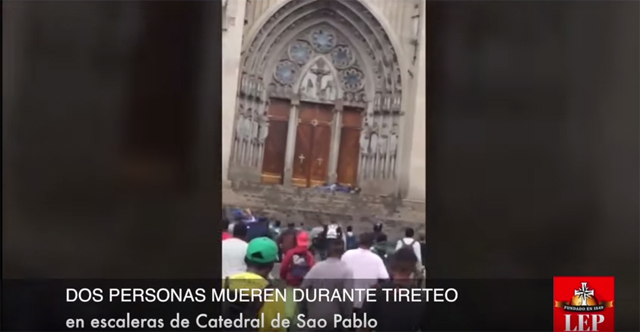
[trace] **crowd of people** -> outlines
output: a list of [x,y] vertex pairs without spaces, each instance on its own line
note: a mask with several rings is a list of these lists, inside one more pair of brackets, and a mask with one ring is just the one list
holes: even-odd
[[[374,225],[373,231],[356,235],[350,225],[343,231],[342,226],[334,222],[306,231],[303,225],[288,224],[283,230],[279,222],[270,223],[258,236],[250,236],[252,225],[255,221],[245,222],[237,220],[223,233],[222,250],[222,264],[223,286],[233,289],[281,287],[311,289],[382,289],[392,287],[421,287],[426,277],[426,270],[422,261],[426,258],[424,236],[416,239],[414,230],[410,228],[405,229],[405,237],[393,243],[389,242],[381,224]],[[223,313],[224,318],[244,317],[248,318],[262,314],[267,323],[277,316],[294,319],[301,312],[308,318],[328,320],[330,328],[311,328],[305,330],[334,330],[333,319],[338,315],[343,317],[364,315],[377,321],[376,331],[424,331],[424,315],[419,303],[386,303],[382,301],[368,302],[357,299],[352,302],[346,301],[317,302],[294,301],[254,303],[225,303]],[[268,324],[259,331],[283,331],[290,330]],[[279,269],[274,271],[277,263],[281,263]],[[353,328],[336,329],[347,331]]]

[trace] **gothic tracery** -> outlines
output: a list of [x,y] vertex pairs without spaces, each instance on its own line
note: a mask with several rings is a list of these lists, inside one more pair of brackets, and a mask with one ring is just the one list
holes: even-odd
[[267,104],[270,97],[306,100],[327,103],[334,103],[339,100],[345,105],[362,108],[364,113],[360,142],[360,159],[358,176],[362,180],[377,180],[396,179],[397,156],[400,122],[402,118],[402,80],[398,57],[385,30],[367,9],[357,0],[322,1],[318,0],[292,0],[279,9],[262,27],[249,46],[243,59],[238,101],[238,119],[236,125],[236,140],[234,144],[233,160],[237,165],[258,167],[268,129]]

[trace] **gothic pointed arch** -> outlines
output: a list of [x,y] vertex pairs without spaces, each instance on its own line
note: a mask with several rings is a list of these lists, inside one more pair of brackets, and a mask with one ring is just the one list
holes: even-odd
[[[323,55],[318,55],[313,59],[309,60],[301,70],[298,78],[294,84],[292,90],[294,95],[298,96],[300,101],[334,103],[342,99],[344,95],[337,68],[330,62],[332,61]],[[294,54],[296,47],[300,43],[294,43],[289,50],[289,54]],[[275,74],[277,77],[278,73],[277,68]],[[273,87],[277,86],[274,83]]]
[[[280,6],[248,41],[243,52],[240,75],[233,162],[242,166],[259,167],[264,141],[268,135],[269,121],[267,110],[273,100],[305,101],[338,105],[342,108],[359,110],[363,119],[359,129],[358,175],[359,183],[372,182],[389,187],[389,182],[397,182],[398,143],[404,114],[402,110],[404,77],[398,49],[384,27],[367,6],[361,0],[291,0]],[[257,151],[247,156],[247,150]]]

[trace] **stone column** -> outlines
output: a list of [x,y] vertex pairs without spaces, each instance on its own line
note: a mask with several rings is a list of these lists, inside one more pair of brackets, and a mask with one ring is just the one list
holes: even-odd
[[420,12],[421,17],[419,41],[420,41],[419,47],[417,55],[418,67],[416,81],[413,82],[415,89],[412,94],[414,107],[413,114],[407,114],[410,125],[414,127],[409,131],[412,135],[404,140],[408,154],[406,159],[408,162],[408,167],[402,169],[408,170],[406,181],[407,188],[405,197],[409,200],[425,202],[426,198],[426,163],[427,157],[426,153],[427,135],[426,129],[427,115],[427,106],[426,95],[423,93],[426,89],[426,25],[424,21],[426,16],[425,5]]
[[[222,36],[223,53],[222,57],[222,115],[221,119],[222,123],[221,143],[222,153],[221,159],[222,165],[222,175],[223,185],[229,185],[228,177],[230,159],[232,155],[233,139],[236,117],[239,73],[240,75],[241,56],[244,24],[245,8],[245,0],[234,0],[227,3],[226,20],[226,26]],[[211,112],[215,112],[212,108]]]
[[338,100],[335,105],[334,110],[334,114],[332,128],[332,138],[330,150],[328,177],[327,181],[331,184],[337,182],[337,170],[339,154],[340,146],[342,123],[343,100]]
[[286,148],[285,157],[285,166],[283,182],[284,186],[291,186],[292,174],[293,160],[295,149],[296,134],[297,130],[298,118],[298,111],[299,101],[297,98],[291,100],[291,105],[288,124],[288,128]]

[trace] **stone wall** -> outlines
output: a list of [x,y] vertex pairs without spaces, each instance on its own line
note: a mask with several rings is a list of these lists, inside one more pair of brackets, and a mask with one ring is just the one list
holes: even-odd
[[234,182],[232,186],[223,188],[223,206],[228,207],[250,208],[258,215],[279,219],[284,223],[293,222],[297,223],[304,222],[306,226],[317,225],[321,221],[334,220],[344,225],[352,225],[356,231],[363,230],[369,230],[374,222],[383,222],[389,234],[400,234],[404,227],[410,226],[419,231],[425,229],[426,211],[426,206],[424,202],[412,202],[391,197],[373,196],[362,194],[330,193],[315,189],[287,187],[238,182]]

